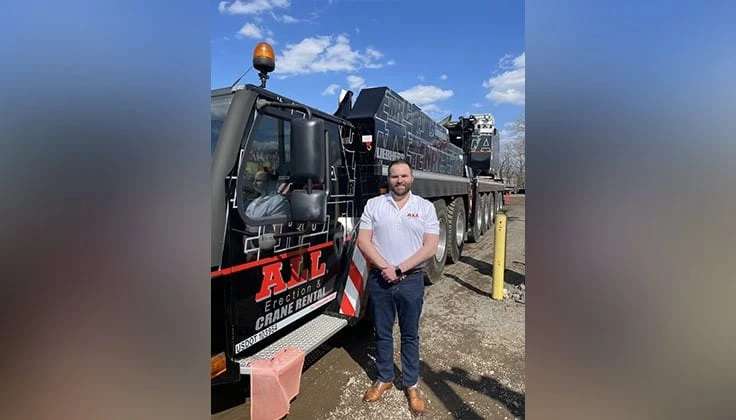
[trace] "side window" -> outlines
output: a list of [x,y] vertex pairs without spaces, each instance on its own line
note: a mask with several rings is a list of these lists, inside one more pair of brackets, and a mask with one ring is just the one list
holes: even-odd
[[290,150],[290,122],[285,120],[262,114],[258,119],[253,131],[246,155],[242,163],[240,181],[242,186],[240,190],[243,195],[242,205],[246,217],[253,220],[257,223],[273,221],[274,217],[281,218],[290,216],[288,196],[290,188],[289,176]]
[[341,135],[339,127],[336,124],[325,121],[325,126],[328,132],[329,142],[329,164],[332,165],[339,166],[341,162],[342,158],[341,149],[342,149],[341,140]]
[[229,107],[234,95],[230,94],[225,96],[216,96],[211,99],[211,156],[213,156],[215,151],[217,141],[218,141],[220,132]]

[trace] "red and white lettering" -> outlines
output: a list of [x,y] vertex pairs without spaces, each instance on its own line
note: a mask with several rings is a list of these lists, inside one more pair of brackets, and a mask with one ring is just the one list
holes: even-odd
[[321,251],[315,251],[310,254],[311,262],[311,267],[309,281],[322,276],[326,273],[326,263],[318,263],[321,256]]
[[259,302],[272,296],[272,294],[278,294],[287,290],[287,285],[284,281],[281,273],[282,263],[276,263],[265,265],[262,269],[263,279],[260,291],[255,295],[255,301]]
[[289,289],[293,288],[307,281],[306,277],[302,276],[301,269],[302,255],[298,255],[290,258],[291,272],[291,276],[287,286]]

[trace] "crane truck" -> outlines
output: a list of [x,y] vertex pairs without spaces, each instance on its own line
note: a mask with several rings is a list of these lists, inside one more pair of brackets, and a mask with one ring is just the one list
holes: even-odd
[[473,212],[473,221],[468,232],[469,241],[477,241],[493,224],[497,211],[502,210],[504,206],[503,194],[510,188],[501,177],[500,170],[501,165],[500,152],[500,136],[496,127],[493,115],[489,113],[472,114],[467,117],[461,117],[456,121],[451,121],[451,115],[440,122],[447,129],[452,143],[462,148],[466,163],[469,168],[468,176],[472,185],[472,195],[480,210]]
[[[445,264],[459,261],[465,241],[478,239],[491,228],[493,216],[500,207],[504,183],[494,178],[498,138],[493,123],[476,117],[440,124],[388,87],[362,88],[353,103],[353,92],[343,92],[335,112],[327,113],[267,89],[266,82],[276,65],[272,46],[262,42],[254,50],[252,67],[259,71],[260,85],[247,84],[211,90],[211,323],[212,385],[234,382],[251,373],[250,361],[267,359],[288,345],[309,353],[364,315],[368,306],[364,284],[370,267],[355,245],[361,213],[367,200],[388,191],[387,164],[396,159],[406,159],[414,168],[413,192],[433,202],[440,224],[440,245],[428,264],[425,280],[428,285],[442,280]],[[260,202],[279,203],[270,207],[274,212],[253,212]],[[264,184],[270,184],[270,191],[264,191]]]

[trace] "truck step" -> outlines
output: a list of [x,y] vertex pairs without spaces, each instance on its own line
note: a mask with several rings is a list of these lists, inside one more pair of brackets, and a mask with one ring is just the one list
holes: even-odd
[[247,362],[254,360],[262,360],[271,358],[279,351],[289,346],[298,348],[308,354],[317,348],[343,328],[348,325],[348,320],[328,315],[321,314],[306,324],[288,334],[257,353],[253,355],[237,360],[240,365],[240,373],[243,375],[250,375],[251,369]]

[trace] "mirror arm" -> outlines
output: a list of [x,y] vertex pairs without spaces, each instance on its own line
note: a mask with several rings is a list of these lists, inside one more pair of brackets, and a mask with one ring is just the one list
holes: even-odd
[[292,109],[303,110],[307,116],[307,120],[311,120],[312,116],[311,112],[307,106],[299,104],[288,104],[270,101],[261,98],[256,101],[256,108],[259,110],[265,107],[271,106],[279,108]]

